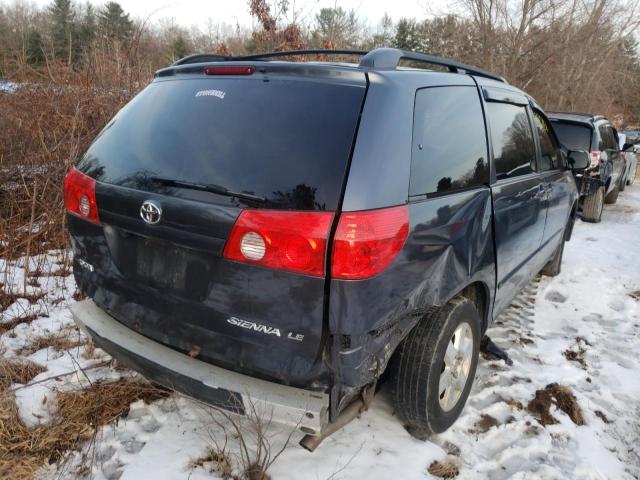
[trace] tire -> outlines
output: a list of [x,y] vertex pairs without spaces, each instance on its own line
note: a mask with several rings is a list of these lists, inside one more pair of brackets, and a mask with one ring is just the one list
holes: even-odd
[[582,204],[582,219],[587,222],[596,223],[600,223],[604,204],[604,186],[599,186],[595,193],[584,198]]
[[[396,351],[391,366],[391,383],[393,391],[393,403],[397,414],[414,437],[424,440],[431,435],[445,431],[457,420],[465,404],[472,386],[478,362],[481,331],[481,319],[474,303],[465,297],[457,296],[429,317],[423,318],[408,335]],[[451,381],[448,388],[441,390],[441,376],[445,371],[446,362],[450,363],[447,370],[454,373],[447,376]],[[465,347],[456,350],[456,340],[461,343],[458,347]],[[448,360],[445,360],[445,354],[449,350]],[[456,376],[460,379],[456,383]]]
[[627,177],[628,177],[627,175],[620,183],[619,188],[619,192],[623,192],[625,189],[628,182]]
[[616,185],[612,191],[605,197],[605,203],[608,204],[614,204],[618,201],[617,200],[620,190],[619,185]]
[[559,275],[561,271],[561,267],[564,249],[566,235],[567,229],[563,232],[560,244],[555,251],[551,258],[548,262],[543,268],[540,272],[542,275],[547,276],[553,277]]

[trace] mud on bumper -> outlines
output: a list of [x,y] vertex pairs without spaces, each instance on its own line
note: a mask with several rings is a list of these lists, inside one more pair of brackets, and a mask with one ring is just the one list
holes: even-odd
[[255,410],[260,417],[298,429],[306,434],[319,435],[328,421],[329,395],[265,381],[220,368],[188,356],[143,336],[120,323],[101,309],[90,299],[72,305],[71,310],[75,323],[93,339],[94,343],[112,356],[150,380],[222,409],[242,415]]

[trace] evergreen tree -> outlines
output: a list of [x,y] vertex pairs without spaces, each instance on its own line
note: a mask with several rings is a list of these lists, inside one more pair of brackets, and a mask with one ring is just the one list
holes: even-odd
[[27,44],[26,53],[27,61],[30,65],[37,66],[44,64],[45,59],[44,55],[43,40],[41,34],[36,30],[29,30],[27,37]]
[[98,14],[98,22],[101,35],[111,38],[122,40],[129,38],[133,30],[133,22],[129,19],[129,14],[125,13],[120,4],[109,0]]
[[372,36],[372,48],[384,47],[388,47],[393,45],[394,36],[393,31],[394,27],[392,18],[385,12],[378,26],[378,32]]
[[85,51],[94,39],[97,31],[96,18],[96,14],[93,5],[87,2],[82,20],[81,20],[78,33],[79,43]]
[[185,57],[189,54],[190,50],[188,43],[184,36],[182,34],[178,34],[178,35],[172,43],[171,46],[171,56],[174,61],[181,58]]
[[53,0],[48,10],[51,20],[50,26],[51,28],[51,34],[55,57],[66,61],[73,60],[73,50],[77,48],[75,44],[76,34],[74,22],[75,16],[72,9],[71,0]]
[[422,44],[422,27],[416,20],[403,18],[398,23],[393,44],[397,48],[413,51],[420,51]]
[[356,46],[360,40],[360,27],[355,10],[346,11],[341,7],[333,8],[322,8],[316,16],[315,20],[317,26],[313,34],[315,38],[320,40],[321,46],[327,48],[347,48]]

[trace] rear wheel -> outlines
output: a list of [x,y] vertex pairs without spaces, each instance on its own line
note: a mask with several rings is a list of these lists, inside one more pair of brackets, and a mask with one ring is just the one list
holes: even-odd
[[633,184],[635,179],[636,173],[634,168],[632,168],[630,172],[626,181],[626,184],[630,186]]
[[582,205],[582,219],[588,222],[599,223],[601,219],[604,203],[604,186],[599,186],[595,193],[584,198]]
[[620,191],[620,189],[619,185],[616,185],[613,190],[606,195],[605,199],[605,203],[610,204],[615,204],[617,201],[618,196]]
[[424,439],[435,433],[443,432],[451,426],[459,416],[465,404],[472,386],[478,361],[480,338],[480,316],[474,303],[465,297],[456,297],[430,317],[423,319],[409,334],[398,349],[391,365],[391,377],[393,389],[393,402],[398,415],[413,436]]

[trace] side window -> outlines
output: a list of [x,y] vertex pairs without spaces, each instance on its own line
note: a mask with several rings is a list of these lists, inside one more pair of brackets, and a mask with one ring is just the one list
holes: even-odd
[[507,103],[487,102],[487,110],[491,132],[493,151],[495,162],[497,180],[514,177],[531,173],[536,169],[535,159],[536,155],[535,145],[532,131],[525,107]]
[[559,148],[551,131],[551,127],[545,118],[538,111],[534,111],[534,121],[540,142],[541,154],[540,171],[554,170],[560,167],[560,157]]
[[602,125],[599,127],[599,131],[602,141],[602,150],[606,150],[617,149],[614,135],[612,130],[610,126],[606,125]]
[[446,192],[478,186],[489,182],[489,170],[484,122],[480,100],[476,87],[454,86],[450,87],[432,87],[419,90],[416,94],[414,115],[410,195],[419,195]]

